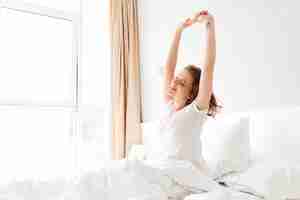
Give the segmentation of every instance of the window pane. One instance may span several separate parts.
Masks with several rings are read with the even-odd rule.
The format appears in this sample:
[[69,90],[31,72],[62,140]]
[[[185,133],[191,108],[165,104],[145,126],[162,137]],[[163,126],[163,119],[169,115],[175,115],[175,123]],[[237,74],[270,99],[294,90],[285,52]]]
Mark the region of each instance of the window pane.
[[72,44],[73,40],[72,35],[72,23],[68,21],[11,10],[2,8],[0,14],[0,53],[1,57],[0,62],[0,101],[18,101],[36,103],[55,103],[61,104],[63,103],[70,104],[74,101],[73,96],[75,88],[75,73],[72,64]]
[[42,110],[25,108],[2,108],[0,110],[0,156],[1,160],[0,173],[1,178],[0,183],[10,180],[15,177],[18,180],[25,178],[31,178],[46,179],[72,175],[75,171],[75,151],[70,137],[71,125],[71,111],[65,110],[54,110],[46,109]]

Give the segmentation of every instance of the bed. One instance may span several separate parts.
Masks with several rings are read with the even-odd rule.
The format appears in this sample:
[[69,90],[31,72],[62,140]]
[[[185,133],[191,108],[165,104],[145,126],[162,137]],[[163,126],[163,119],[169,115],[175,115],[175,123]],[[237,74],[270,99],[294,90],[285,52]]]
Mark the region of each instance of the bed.
[[[203,154],[205,158],[209,163],[210,168],[214,169],[214,176],[215,180],[227,184],[227,188],[231,189],[231,195],[226,195],[230,199],[254,199],[300,199],[300,155],[296,152],[300,152],[300,130],[299,126],[300,112],[300,107],[289,106],[291,107],[281,107],[260,109],[249,112],[237,112],[219,115],[215,120],[211,120],[206,123],[201,138],[203,146]],[[142,152],[143,147],[146,155],[149,140],[158,140],[147,136],[155,131],[155,122],[150,122],[143,123],[144,139],[144,145],[138,147],[137,154]],[[206,193],[193,195],[185,199],[205,199],[205,197],[213,194]],[[144,157],[140,155],[135,155],[136,160]],[[210,196],[209,199],[215,198]]]
[[146,122],[142,124],[144,144],[132,146],[129,156],[124,160],[107,162],[104,167],[69,178],[60,178],[46,181],[32,180],[18,180],[0,184],[0,200],[97,200],[101,199],[108,200],[122,199],[127,200],[217,200],[227,200],[290,199],[300,199],[300,148],[300,135],[299,130],[300,108],[296,107],[268,109],[244,113],[235,113],[225,114],[214,120],[206,123],[201,138],[203,145],[203,153],[212,171],[210,178],[198,171],[190,162],[181,160],[147,160],[147,152],[150,148],[154,148],[152,141],[158,140],[152,134],[155,130],[155,122]]

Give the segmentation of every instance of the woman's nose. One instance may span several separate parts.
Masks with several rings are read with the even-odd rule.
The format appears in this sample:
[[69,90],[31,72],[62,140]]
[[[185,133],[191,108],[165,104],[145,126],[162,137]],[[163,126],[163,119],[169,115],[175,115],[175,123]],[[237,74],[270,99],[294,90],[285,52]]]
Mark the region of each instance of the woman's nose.
[[175,83],[174,80],[172,80],[170,86],[173,87]]

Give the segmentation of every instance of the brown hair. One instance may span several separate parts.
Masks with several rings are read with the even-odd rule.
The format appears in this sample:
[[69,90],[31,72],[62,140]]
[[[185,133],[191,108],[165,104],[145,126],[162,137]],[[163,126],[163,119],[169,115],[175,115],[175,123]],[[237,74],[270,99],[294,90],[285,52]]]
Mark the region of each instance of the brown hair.
[[[188,71],[192,75],[193,79],[192,90],[192,98],[187,101],[186,105],[188,105],[193,102],[196,98],[198,94],[199,89],[199,85],[202,72],[201,68],[197,67],[194,65],[189,65],[184,68],[184,69]],[[211,96],[207,115],[210,116],[215,117],[215,116],[223,106],[219,105],[218,104],[215,96],[212,92]]]

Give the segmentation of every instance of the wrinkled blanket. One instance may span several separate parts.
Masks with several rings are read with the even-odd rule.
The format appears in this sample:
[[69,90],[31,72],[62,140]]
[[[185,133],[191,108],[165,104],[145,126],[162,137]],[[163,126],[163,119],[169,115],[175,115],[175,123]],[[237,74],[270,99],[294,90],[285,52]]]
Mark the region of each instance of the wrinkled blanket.
[[38,181],[34,180],[18,181],[0,185],[0,200],[117,200],[171,200],[182,200],[189,195],[197,193],[212,192],[224,187],[203,174],[188,161],[176,160],[150,161],[124,160],[119,161],[111,161],[97,171],[92,171],[70,179],[60,179],[49,181]]

